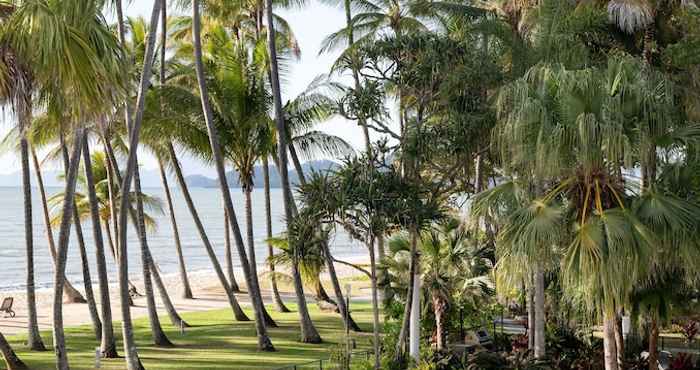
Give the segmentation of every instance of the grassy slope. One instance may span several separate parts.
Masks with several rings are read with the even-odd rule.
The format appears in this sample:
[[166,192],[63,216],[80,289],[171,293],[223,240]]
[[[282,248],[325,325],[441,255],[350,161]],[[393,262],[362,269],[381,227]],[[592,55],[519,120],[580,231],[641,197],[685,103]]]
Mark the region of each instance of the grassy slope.
[[[295,305],[287,304],[293,312],[281,314],[268,307],[270,313],[281,327],[268,330],[278,352],[266,353],[256,351],[255,324],[234,322],[230,309],[182,314],[183,318],[193,327],[187,329],[183,336],[171,325],[165,315],[160,316],[168,337],[176,344],[176,348],[156,348],[149,343],[150,333],[147,319],[135,320],[135,335],[141,359],[147,369],[272,369],[291,364],[296,364],[327,357],[330,349],[343,342],[344,335],[343,322],[337,314],[320,312],[314,303],[309,305],[312,317],[324,340],[321,345],[299,343],[298,316]],[[71,369],[94,369],[95,347],[99,345],[95,339],[90,325],[65,329]],[[55,369],[53,351],[39,353],[26,351],[24,336],[16,336],[8,338],[20,357],[33,369]],[[366,303],[354,303],[351,308],[354,317],[366,333],[352,335],[357,341],[359,349],[370,347],[371,321],[371,305]],[[123,359],[102,360],[102,369],[124,369]],[[47,345],[51,345],[51,332],[43,332],[42,337]],[[121,339],[121,325],[115,322],[115,332]],[[249,317],[253,317],[251,310],[245,310]],[[119,340],[118,347],[121,355],[123,351]]]

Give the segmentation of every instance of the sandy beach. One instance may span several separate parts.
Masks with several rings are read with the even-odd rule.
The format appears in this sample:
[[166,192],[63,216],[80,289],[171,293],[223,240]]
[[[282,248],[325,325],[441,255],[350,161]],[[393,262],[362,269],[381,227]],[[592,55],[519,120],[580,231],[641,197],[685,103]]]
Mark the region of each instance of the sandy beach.
[[[227,308],[229,304],[213,269],[209,271],[198,271],[189,273],[188,276],[193,293],[195,299],[182,299],[182,284],[178,274],[163,275],[162,277],[172,301],[179,313],[212,310]],[[13,319],[8,316],[0,316],[0,331],[5,335],[21,334],[26,333],[27,323],[26,298],[24,291],[2,292],[0,298],[11,296],[14,300],[13,310],[17,313]],[[51,330],[52,326],[53,289],[41,289],[36,292],[37,302],[38,320],[40,330]],[[91,323],[88,304],[64,303],[63,308],[63,320],[66,327],[82,325]],[[265,274],[267,266],[259,266],[258,270],[263,297],[266,304],[271,303],[269,287],[269,281]],[[115,321],[121,320],[119,300],[117,289],[117,285],[113,283],[110,287],[112,314]],[[135,298],[131,311],[132,319],[147,316],[145,297]],[[335,265],[339,278],[346,278],[364,275],[355,269],[346,265],[336,263]],[[365,299],[369,294],[368,289],[362,288],[352,290],[357,299]],[[283,288],[281,292],[284,301],[292,301],[296,299],[293,292]],[[367,258],[360,256],[345,259],[345,261],[357,264],[365,264]],[[156,292],[156,300],[162,320],[169,322],[161,304],[158,294]],[[238,269],[235,273],[239,285],[245,290],[242,270]],[[237,294],[238,301],[243,305],[248,305],[248,297],[247,293]],[[332,295],[333,290],[328,281],[328,277],[325,272],[322,276],[326,290]],[[142,280],[132,280],[139,292],[143,293]],[[97,298],[99,293],[99,284],[93,284],[93,289]],[[83,285],[74,284],[77,289],[84,293]],[[307,288],[307,299],[311,297]]]

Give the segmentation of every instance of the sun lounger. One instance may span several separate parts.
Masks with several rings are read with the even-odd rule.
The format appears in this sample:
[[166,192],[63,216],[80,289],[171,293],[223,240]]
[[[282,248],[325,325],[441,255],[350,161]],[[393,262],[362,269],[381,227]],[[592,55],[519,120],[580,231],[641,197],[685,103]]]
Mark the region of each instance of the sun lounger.
[[4,312],[13,318],[16,314],[15,313],[12,309],[13,303],[13,297],[7,297],[2,301],[2,305],[0,307],[0,312]]

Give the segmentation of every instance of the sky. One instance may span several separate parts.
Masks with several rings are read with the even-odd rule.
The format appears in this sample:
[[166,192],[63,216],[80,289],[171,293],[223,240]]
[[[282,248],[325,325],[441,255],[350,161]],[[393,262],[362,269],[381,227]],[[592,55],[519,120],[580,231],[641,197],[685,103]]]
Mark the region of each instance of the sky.
[[[311,0],[303,9],[281,10],[275,11],[287,20],[293,30],[300,45],[301,53],[301,58],[293,63],[282,88],[283,102],[291,98],[304,90],[309,83],[319,74],[327,73],[337,54],[330,54],[318,55],[321,42],[325,36],[343,27],[345,22],[344,14],[340,9],[321,4],[315,0]],[[354,122],[350,122],[340,118],[335,118],[318,126],[320,130],[340,136],[356,148],[361,148],[364,143],[361,130]],[[183,165],[183,171],[187,174],[201,174],[211,176],[215,174],[214,169],[201,163],[194,159],[185,157],[181,158]],[[147,0],[134,0],[128,5],[125,13],[129,16],[142,16],[149,19],[153,1]],[[8,153],[0,156],[0,174],[19,172],[20,165],[17,155]],[[7,113],[0,113],[0,133],[2,137],[14,124],[14,119]],[[139,151],[139,157],[142,168],[148,169],[158,168],[151,154]]]

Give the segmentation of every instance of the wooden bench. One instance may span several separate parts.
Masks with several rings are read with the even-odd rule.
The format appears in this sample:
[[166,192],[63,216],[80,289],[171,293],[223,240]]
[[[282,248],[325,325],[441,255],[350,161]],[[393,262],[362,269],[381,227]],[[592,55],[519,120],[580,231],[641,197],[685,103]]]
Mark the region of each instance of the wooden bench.
[[14,299],[12,298],[14,297],[7,297],[2,301],[2,305],[0,305],[0,312],[5,312],[3,313],[9,314],[10,317],[14,318],[16,314],[15,313],[12,309]]

